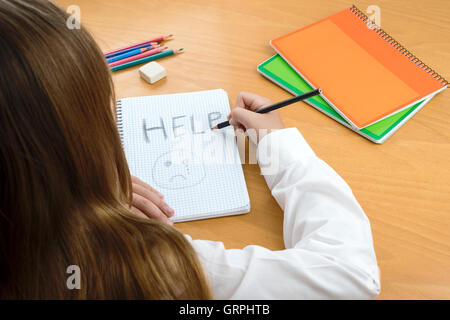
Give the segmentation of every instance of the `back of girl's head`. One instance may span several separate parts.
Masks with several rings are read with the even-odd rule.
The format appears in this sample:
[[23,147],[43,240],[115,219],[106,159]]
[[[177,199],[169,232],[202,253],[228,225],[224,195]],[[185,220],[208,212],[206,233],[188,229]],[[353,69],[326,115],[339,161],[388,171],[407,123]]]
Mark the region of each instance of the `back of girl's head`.
[[[209,298],[210,293],[195,253],[184,237],[173,228],[153,221],[144,221],[133,217],[126,205],[131,199],[131,180],[114,120],[114,90],[110,74],[101,51],[85,28],[70,29],[65,25],[69,15],[47,0],[0,0],[0,181],[0,298]],[[69,290],[66,281],[69,276],[65,271],[70,264],[80,266],[81,289]]]

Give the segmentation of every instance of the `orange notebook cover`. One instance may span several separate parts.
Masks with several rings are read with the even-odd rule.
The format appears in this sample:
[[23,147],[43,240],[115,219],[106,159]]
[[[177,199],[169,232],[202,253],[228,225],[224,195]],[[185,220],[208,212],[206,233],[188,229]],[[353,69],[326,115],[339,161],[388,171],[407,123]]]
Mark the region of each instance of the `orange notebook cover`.
[[360,10],[353,6],[333,15],[271,41],[271,45],[313,88],[322,88],[322,97],[356,128],[361,129],[409,107],[423,99],[429,97],[446,88],[448,84],[446,80],[418,59],[380,28],[372,24]]

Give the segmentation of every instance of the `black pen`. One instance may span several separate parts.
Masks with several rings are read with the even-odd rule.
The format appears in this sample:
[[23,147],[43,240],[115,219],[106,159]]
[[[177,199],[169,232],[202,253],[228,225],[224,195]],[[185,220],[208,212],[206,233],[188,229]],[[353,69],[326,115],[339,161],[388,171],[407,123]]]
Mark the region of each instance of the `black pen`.
[[[270,112],[283,107],[287,106],[296,102],[301,101],[320,94],[322,93],[322,91],[319,87],[318,89],[308,92],[304,94],[300,95],[294,97],[266,107],[260,109],[254,112],[262,114]],[[212,128],[213,129],[220,129],[226,127],[230,125],[229,121],[225,121],[225,122],[220,123]]]

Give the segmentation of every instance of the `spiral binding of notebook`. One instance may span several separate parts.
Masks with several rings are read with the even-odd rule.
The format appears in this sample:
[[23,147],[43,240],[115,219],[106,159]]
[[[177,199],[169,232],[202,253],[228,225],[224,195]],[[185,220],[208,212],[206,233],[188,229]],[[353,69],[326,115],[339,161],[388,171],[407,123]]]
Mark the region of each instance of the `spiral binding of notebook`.
[[354,5],[350,9],[358,18],[366,24],[370,24],[370,28],[373,30],[397,50],[423,70],[445,86],[449,86],[449,82],[446,79],[424,63],[412,53],[397,41],[384,30],[369,19],[367,15]]
[[116,119],[119,135],[123,146],[123,121],[122,108],[122,104],[121,100],[118,100],[117,103],[116,113],[117,119]]

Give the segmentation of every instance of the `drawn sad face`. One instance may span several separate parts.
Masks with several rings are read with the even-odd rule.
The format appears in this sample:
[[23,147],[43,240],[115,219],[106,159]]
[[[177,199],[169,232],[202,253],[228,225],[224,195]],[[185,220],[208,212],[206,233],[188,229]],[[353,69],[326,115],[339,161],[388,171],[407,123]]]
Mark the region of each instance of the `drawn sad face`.
[[192,153],[185,150],[177,149],[163,154],[157,158],[153,166],[152,171],[153,181],[158,187],[168,189],[180,189],[194,186],[202,182],[205,177],[205,170],[203,165],[200,161],[196,161]]

